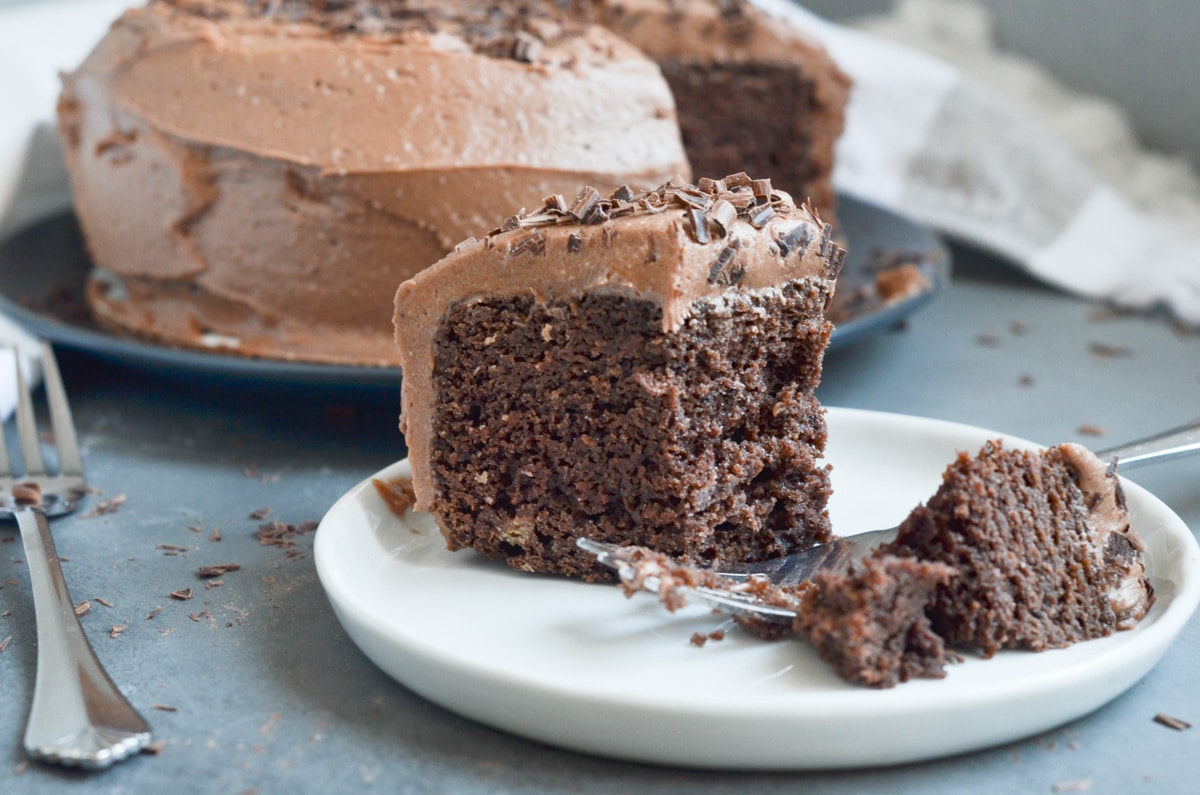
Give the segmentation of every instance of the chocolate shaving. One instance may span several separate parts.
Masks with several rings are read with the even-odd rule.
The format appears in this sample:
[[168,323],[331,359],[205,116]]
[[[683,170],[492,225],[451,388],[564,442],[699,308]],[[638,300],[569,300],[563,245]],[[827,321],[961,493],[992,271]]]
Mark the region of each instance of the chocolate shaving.
[[794,228],[783,237],[777,241],[782,257],[786,258],[794,251],[798,251],[800,256],[803,256],[812,240],[812,228],[807,224],[801,224]]
[[568,238],[567,245],[568,251],[572,253],[578,253],[582,247],[582,237],[577,233],[571,233]]
[[0,642],[0,653],[4,652],[8,647],[12,640],[12,636],[5,636]]
[[110,637],[116,639],[128,628],[128,624],[120,624],[118,625],[113,625],[110,630]]
[[592,210],[600,201],[601,197],[598,191],[594,188],[586,185],[580,192],[572,206],[568,211],[577,221],[582,221],[590,214]]
[[1177,731],[1182,731],[1191,727],[1191,724],[1179,718],[1162,713],[1157,713],[1153,719],[1155,722]]
[[91,603],[87,599],[74,605],[73,611],[77,617],[82,617],[91,611]]
[[272,546],[283,549],[295,546],[297,537],[306,535],[316,529],[318,523],[313,521],[294,524],[287,524],[280,522],[270,522],[263,524],[255,534],[261,544],[265,546]]
[[731,202],[724,198],[720,198],[712,206],[707,215],[716,225],[719,230],[719,236],[724,237],[730,230],[734,222],[738,216],[738,210]]
[[180,601],[184,601],[192,599],[194,595],[193,589],[191,588],[184,589],[173,591],[168,594],[169,597]]
[[371,482],[377,493],[384,501],[392,513],[397,516],[404,516],[416,502],[416,497],[411,478],[397,477],[385,481],[374,477]]
[[154,608],[145,616],[145,620],[151,620],[155,618],[163,609],[161,605]]
[[247,517],[253,520],[262,520],[267,518],[270,514],[272,509],[269,507],[264,507],[252,511]]
[[688,215],[693,235],[697,243],[706,244],[710,242],[711,238],[708,231],[708,222],[707,217],[702,209],[696,207],[691,207],[688,211]]
[[739,283],[745,274],[745,269],[741,267],[729,267],[741,246],[740,239],[734,237],[730,242],[721,252],[710,268],[707,281],[711,284],[733,285]]
[[775,210],[769,205],[761,205],[752,209],[748,214],[747,219],[752,226],[759,229],[763,228],[776,214]]
[[228,572],[237,571],[241,569],[241,564],[233,563],[227,563],[200,567],[197,572],[198,576],[203,579],[218,577]]
[[546,248],[545,239],[544,235],[539,232],[528,236],[510,246],[508,250],[509,254],[514,256],[529,253],[535,255],[540,255],[544,253]]

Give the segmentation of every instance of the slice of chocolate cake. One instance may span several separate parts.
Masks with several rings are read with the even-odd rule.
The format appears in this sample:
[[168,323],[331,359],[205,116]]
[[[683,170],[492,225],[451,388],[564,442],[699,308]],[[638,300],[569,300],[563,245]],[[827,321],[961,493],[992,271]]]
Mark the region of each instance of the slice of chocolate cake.
[[816,213],[765,181],[738,174],[693,185],[670,185],[638,195],[624,188],[608,198],[586,188],[571,202],[554,195],[539,210],[514,216],[483,240],[472,240],[398,288],[395,320],[403,370],[401,427],[409,450],[418,509],[434,513],[451,549],[470,547],[519,569],[607,580],[612,574],[574,544],[578,536],[653,548],[691,563],[711,565],[779,556],[829,539],[827,467],[821,461],[826,435],[824,412],[814,395],[830,328],[823,316],[844,254]]
[[1103,636],[1135,626],[1153,603],[1153,591],[1145,575],[1142,541],[1131,527],[1115,464],[1106,464],[1081,445],[1063,444],[1038,453],[1006,449],[997,441],[987,444],[975,458],[962,452],[946,470],[939,491],[904,520],[890,553],[951,565],[959,574],[938,589],[928,610],[934,630],[953,646],[973,650],[988,658],[1000,649],[1019,648],[1040,651]]

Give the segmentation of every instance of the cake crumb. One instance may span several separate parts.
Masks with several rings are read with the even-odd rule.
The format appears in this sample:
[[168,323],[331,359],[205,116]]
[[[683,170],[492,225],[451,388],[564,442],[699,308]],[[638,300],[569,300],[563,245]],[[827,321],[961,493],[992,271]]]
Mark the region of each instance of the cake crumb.
[[372,479],[372,484],[380,496],[395,515],[402,517],[412,508],[416,501],[411,478],[403,477],[397,477],[386,480],[376,478]]
[[1182,731],[1191,727],[1191,724],[1179,718],[1163,713],[1159,713],[1154,716],[1153,720],[1159,724],[1178,731]]

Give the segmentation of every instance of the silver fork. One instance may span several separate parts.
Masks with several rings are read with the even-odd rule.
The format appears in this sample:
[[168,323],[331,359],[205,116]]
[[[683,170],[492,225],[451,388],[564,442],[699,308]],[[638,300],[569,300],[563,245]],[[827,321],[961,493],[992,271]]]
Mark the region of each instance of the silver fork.
[[[819,570],[842,571],[872,550],[895,539],[898,527],[860,533],[778,559],[752,563],[736,564],[712,573],[724,579],[722,586],[670,586],[677,597],[704,604],[720,612],[773,624],[791,624],[796,615],[794,610],[761,601],[747,584],[754,578],[762,578],[774,585],[794,585],[809,579]],[[1096,453],[1102,459],[1116,458],[1122,470],[1200,453],[1200,419],[1168,431]],[[598,562],[616,571],[623,584],[658,594],[664,586],[662,577],[638,565],[632,549],[580,537],[576,543],[579,548],[595,555]]]
[[148,746],[151,737],[150,726],[122,695],[98,661],[80,625],[62,573],[47,517],[59,517],[75,510],[86,489],[81,458],[67,397],[52,349],[48,344],[42,346],[43,378],[58,458],[58,474],[48,474],[40,447],[30,391],[17,365],[18,402],[16,424],[24,470],[18,475],[0,438],[0,519],[13,518],[19,527],[29,570],[37,627],[37,664],[34,694],[24,739],[25,749],[34,758],[68,766],[100,770]]

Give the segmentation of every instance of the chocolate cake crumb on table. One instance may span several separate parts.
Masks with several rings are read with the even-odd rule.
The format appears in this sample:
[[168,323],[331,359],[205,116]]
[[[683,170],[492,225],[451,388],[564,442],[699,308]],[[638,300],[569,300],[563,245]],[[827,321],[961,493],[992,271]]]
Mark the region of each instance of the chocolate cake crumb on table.
[[814,393],[831,327],[824,317],[844,255],[818,214],[766,181],[739,174],[637,193],[623,187],[606,198],[586,187],[572,201],[549,195],[541,208],[512,217],[482,240],[471,240],[400,287],[396,297],[396,332],[403,368],[401,425],[409,451],[417,509],[434,514],[451,549],[472,548],[517,569],[609,580],[613,575],[574,545],[578,536],[653,548],[698,565],[781,556],[829,539],[825,417]]

